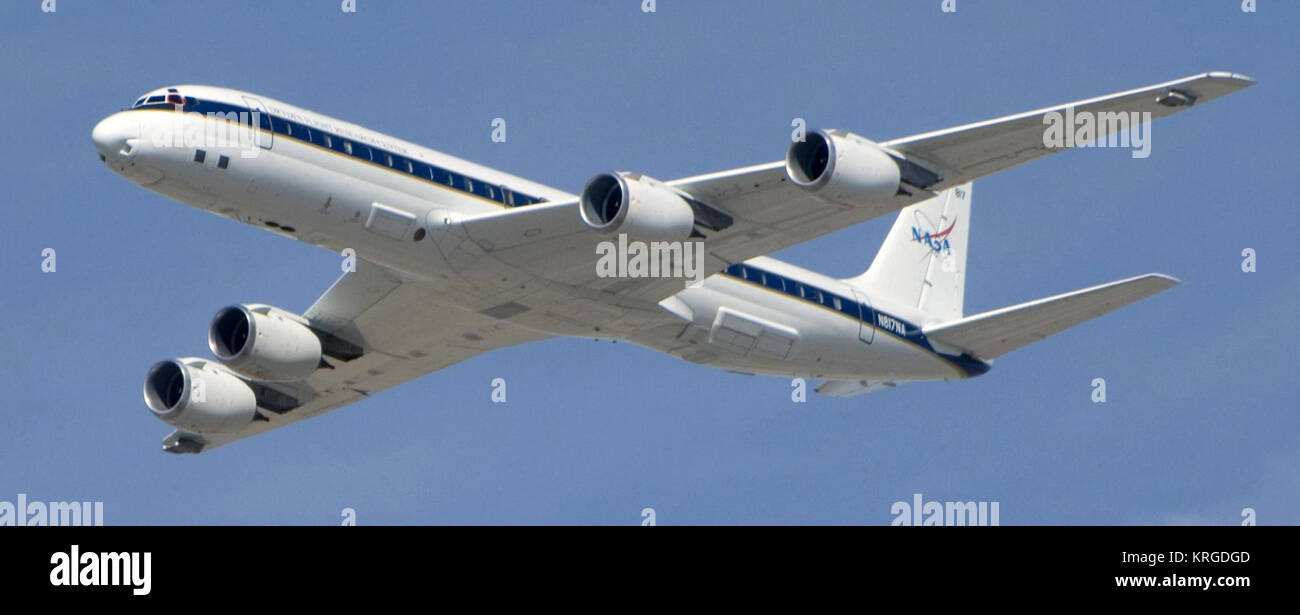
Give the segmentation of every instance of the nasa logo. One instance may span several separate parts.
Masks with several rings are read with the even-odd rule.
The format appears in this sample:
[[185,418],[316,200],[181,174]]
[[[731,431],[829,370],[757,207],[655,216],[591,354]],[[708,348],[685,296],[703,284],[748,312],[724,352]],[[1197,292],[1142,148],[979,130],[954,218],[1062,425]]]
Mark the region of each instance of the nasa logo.
[[948,239],[956,224],[956,219],[942,231],[936,230],[937,226],[928,219],[922,211],[916,211],[915,216],[915,223],[912,229],[913,240],[926,246],[934,253],[949,256],[952,252],[950,243]]

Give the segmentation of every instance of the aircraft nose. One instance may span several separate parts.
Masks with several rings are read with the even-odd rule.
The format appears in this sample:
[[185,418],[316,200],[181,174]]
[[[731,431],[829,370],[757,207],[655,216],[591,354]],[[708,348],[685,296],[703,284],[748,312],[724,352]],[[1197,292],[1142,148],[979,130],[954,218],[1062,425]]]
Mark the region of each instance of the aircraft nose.
[[101,160],[107,164],[132,155],[139,141],[139,123],[129,113],[119,112],[105,118],[96,124],[92,131],[92,140]]

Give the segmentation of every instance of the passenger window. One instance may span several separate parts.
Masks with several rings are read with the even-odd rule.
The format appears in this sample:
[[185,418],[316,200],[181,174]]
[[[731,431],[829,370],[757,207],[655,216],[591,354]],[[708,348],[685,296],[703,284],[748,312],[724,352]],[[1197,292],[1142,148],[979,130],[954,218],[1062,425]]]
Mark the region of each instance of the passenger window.
[[833,297],[832,300],[834,309],[838,311],[842,311],[842,305],[841,301],[839,297]]
[[330,135],[326,134],[323,139],[326,148],[332,149],[333,147],[332,139]]
[[385,161],[387,166],[392,167],[393,167],[393,157],[389,154],[385,153]]
[[221,169],[227,169],[229,162],[229,157],[224,155],[220,155],[218,162],[217,167]]
[[765,280],[765,285],[780,292],[785,292],[784,278],[774,274],[764,274]]
[[410,174],[414,174],[414,167],[411,161],[409,159],[404,161],[405,162],[406,172]]
[[343,143],[343,148],[346,154],[351,155],[353,154],[353,150],[351,142],[345,140]]

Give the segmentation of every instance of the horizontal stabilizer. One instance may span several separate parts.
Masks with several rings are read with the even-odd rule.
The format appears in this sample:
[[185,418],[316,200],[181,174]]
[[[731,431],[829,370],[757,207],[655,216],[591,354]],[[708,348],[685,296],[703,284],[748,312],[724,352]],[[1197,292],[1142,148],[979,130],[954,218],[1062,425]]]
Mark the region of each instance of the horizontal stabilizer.
[[1154,273],[1083,289],[974,315],[925,328],[924,333],[930,340],[960,348],[981,359],[989,360],[1121,307],[1175,286],[1180,281],[1169,276]]

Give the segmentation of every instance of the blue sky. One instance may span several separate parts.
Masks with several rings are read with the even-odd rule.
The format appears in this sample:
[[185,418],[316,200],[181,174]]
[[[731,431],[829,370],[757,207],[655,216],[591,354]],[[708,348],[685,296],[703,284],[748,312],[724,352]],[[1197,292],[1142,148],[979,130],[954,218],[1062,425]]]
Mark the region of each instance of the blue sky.
[[[1293,221],[1298,105],[1295,34],[1300,6],[1267,0],[1251,15],[1233,0],[1074,3],[959,0],[957,14],[942,14],[939,0],[860,2],[660,2],[650,15],[634,0],[469,3],[359,0],[357,14],[342,14],[338,2],[57,2],[55,14],[42,14],[38,0],[0,6],[0,73],[11,133],[0,153],[6,204],[0,230],[0,500],[102,500],[109,524],[336,524],[349,506],[362,524],[490,523],[639,524],[643,507],[654,507],[658,523],[890,524],[890,505],[920,492],[927,500],[998,501],[1002,524],[1237,524],[1248,506],[1263,524],[1300,523],[1300,436],[1294,354],[1300,291]],[[100,166],[89,141],[93,123],[155,87],[186,82],[233,87],[284,100],[571,191],[597,172],[632,169],[666,179],[780,159],[794,118],[883,140],[1164,81],[1208,70],[1233,70],[1258,79],[1254,87],[1155,124],[1149,159],[1103,148],[1068,152],[976,182],[966,305],[971,313],[1149,271],[1177,275],[1184,285],[1000,359],[989,375],[965,382],[912,384],[850,400],[789,401],[790,381],[712,371],[627,344],[560,339],[489,353],[333,413],[199,456],[166,456],[158,445],[170,428],[149,415],[139,391],[147,367],[161,358],[208,354],[204,336],[211,314],[232,302],[264,302],[301,312],[337,277],[337,255],[191,209],[135,186]],[[776,256],[835,276],[855,275],[867,266],[892,220],[880,219],[783,251]],[[490,381],[507,378],[508,404],[491,404]],[[490,142],[493,117],[508,121],[508,142]],[[1107,404],[1089,400],[1095,377],[1107,379]],[[41,272],[41,250],[57,249],[57,273]],[[1241,272],[1242,249],[1257,250],[1258,272]]]

